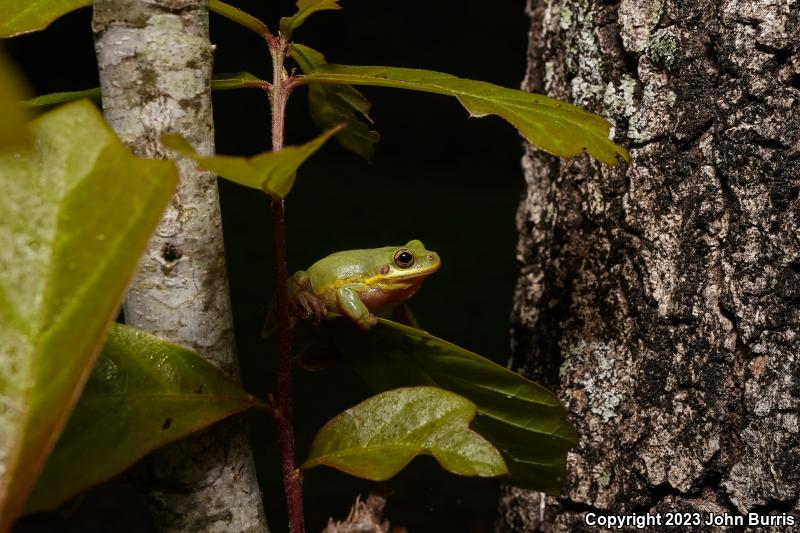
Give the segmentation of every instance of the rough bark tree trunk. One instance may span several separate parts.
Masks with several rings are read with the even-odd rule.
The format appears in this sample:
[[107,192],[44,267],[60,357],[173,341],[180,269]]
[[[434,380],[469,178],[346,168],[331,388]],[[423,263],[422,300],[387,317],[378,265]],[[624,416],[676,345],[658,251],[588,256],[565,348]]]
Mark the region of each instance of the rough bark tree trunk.
[[[581,435],[581,445],[569,455],[568,480],[559,499],[507,487],[502,499],[499,531],[598,531],[584,524],[585,515],[677,511],[767,515],[800,514],[800,210],[798,168],[800,161],[800,6],[796,0],[528,0],[532,26],[525,89],[565,99],[605,115],[615,123],[615,139],[630,147],[631,166],[606,168],[584,157],[564,162],[528,148],[523,161],[527,187],[518,213],[520,274],[513,317],[514,367],[559,390]],[[752,531],[788,531],[794,528],[750,527]],[[728,531],[729,527],[698,527],[681,530]],[[655,526],[648,531],[673,530]]]
[[[214,137],[210,93],[212,50],[208,36],[208,9],[204,0],[95,0],[93,22],[105,117],[123,141],[139,156],[166,158],[158,138],[166,131],[182,134],[201,153],[214,153]],[[199,352],[234,379],[239,378],[224,256],[216,177],[185,160],[180,162],[180,185],[147,249],[123,306],[126,322]],[[267,528],[244,419],[240,417],[218,425],[200,435],[185,439],[148,457],[145,469],[149,503],[158,531],[266,532]]]

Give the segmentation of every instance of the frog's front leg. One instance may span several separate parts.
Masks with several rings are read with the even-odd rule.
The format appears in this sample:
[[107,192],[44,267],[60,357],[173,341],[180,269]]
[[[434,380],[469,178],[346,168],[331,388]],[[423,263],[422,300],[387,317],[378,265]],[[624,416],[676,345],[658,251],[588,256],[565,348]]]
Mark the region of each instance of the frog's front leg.
[[337,302],[341,311],[350,318],[363,330],[368,330],[377,324],[377,318],[369,310],[360,298],[359,291],[364,291],[368,290],[367,284],[352,284],[340,287],[337,291]]

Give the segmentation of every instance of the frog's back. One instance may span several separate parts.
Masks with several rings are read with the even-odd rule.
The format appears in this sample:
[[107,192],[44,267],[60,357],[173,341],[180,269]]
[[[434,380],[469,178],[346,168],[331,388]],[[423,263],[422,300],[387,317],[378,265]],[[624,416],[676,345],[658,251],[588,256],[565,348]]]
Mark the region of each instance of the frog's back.
[[350,250],[334,253],[318,261],[307,269],[313,290],[318,296],[324,296],[328,293],[334,293],[341,286],[353,283],[363,283],[379,272],[381,265],[386,264],[397,247],[384,247],[386,248]]

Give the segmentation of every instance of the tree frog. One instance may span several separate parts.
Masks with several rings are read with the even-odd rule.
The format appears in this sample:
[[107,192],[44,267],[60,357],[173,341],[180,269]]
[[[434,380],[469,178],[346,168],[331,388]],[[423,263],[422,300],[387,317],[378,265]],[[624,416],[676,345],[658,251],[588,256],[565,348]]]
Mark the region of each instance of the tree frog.
[[291,313],[296,317],[317,322],[332,313],[347,315],[361,330],[368,330],[377,324],[377,316],[390,317],[397,307],[416,293],[426,278],[439,269],[441,263],[437,253],[427,250],[419,240],[413,240],[402,246],[397,246],[337,252],[318,261],[307,269],[296,272],[288,281],[288,293]]

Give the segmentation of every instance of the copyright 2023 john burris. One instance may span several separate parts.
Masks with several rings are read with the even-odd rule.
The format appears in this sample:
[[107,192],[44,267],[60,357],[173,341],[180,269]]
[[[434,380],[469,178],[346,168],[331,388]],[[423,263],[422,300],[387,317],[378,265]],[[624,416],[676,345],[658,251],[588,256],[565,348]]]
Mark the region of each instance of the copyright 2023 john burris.
[[798,516],[786,513],[772,514],[749,513],[745,515],[730,513],[698,512],[662,512],[643,514],[607,515],[589,512],[584,515],[584,521],[585,525],[613,529],[631,528],[644,529],[654,526],[675,527],[698,526],[768,526],[779,527],[793,526],[800,523]]

